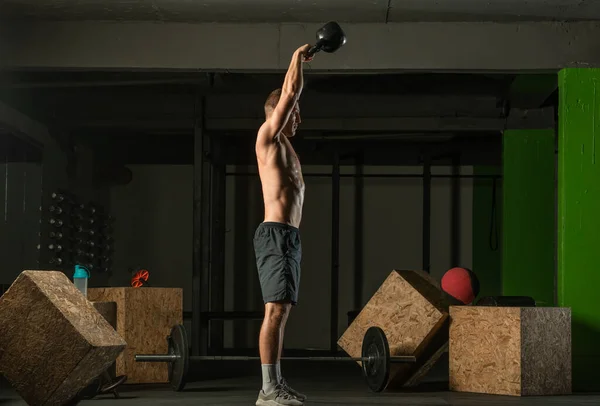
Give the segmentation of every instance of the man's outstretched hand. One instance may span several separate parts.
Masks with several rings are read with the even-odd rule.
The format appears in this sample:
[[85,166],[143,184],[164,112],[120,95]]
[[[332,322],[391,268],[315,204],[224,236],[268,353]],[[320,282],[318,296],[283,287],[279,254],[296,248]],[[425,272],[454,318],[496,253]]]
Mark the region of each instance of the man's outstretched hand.
[[313,57],[314,56],[308,56],[308,52],[311,47],[311,45],[310,44],[306,44],[302,46],[297,50],[297,51],[300,56],[301,54],[302,60],[302,62],[308,62],[312,61]]

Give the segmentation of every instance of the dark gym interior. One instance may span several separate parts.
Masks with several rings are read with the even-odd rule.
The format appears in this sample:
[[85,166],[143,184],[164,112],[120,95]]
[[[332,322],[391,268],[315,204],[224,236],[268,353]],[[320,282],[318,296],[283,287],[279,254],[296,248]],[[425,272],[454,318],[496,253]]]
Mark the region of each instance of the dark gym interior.
[[[572,17],[557,29],[558,8],[552,17],[531,9],[486,13],[394,7],[393,1],[358,7],[365,20],[355,20],[346,7],[322,6],[331,12],[310,17],[307,5],[285,6],[256,2],[271,20],[251,20],[249,8],[229,15],[212,1],[204,5],[210,15],[157,2],[128,9],[114,2],[96,6],[49,3],[42,7],[16,0],[7,2],[0,57],[0,336],[0,404],[199,404],[232,405],[253,404],[260,389],[259,333],[265,313],[254,243],[256,229],[266,216],[257,161],[257,132],[265,120],[264,104],[271,90],[282,87],[292,52],[327,21],[337,20],[349,38],[339,50],[317,53],[304,69],[298,132],[290,141],[302,167],[305,195],[301,224],[302,270],[298,305],[293,307],[286,325],[281,369],[288,383],[308,396],[304,404],[491,405],[590,405],[600,403],[597,372],[600,314],[593,300],[599,219],[596,153],[598,58],[588,51],[600,27],[572,8],[562,10]],[[279,41],[260,44],[226,32],[262,32],[280,24]],[[382,329],[370,348],[364,347],[369,326]],[[464,48],[441,43],[466,36]],[[164,355],[161,362],[143,362],[143,355]],[[435,57],[424,51],[435,36]],[[363,362],[329,359],[363,356]],[[384,9],[385,21],[368,13]],[[393,38],[404,58],[394,56]],[[431,24],[431,38],[426,35],[422,24]],[[77,269],[88,272],[82,283]]]

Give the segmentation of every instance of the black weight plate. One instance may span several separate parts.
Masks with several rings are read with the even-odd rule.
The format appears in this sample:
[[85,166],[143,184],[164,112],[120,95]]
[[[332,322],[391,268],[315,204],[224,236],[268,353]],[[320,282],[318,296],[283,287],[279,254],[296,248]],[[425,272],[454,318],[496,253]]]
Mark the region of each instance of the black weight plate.
[[189,364],[189,350],[187,336],[184,325],[174,325],[168,338],[168,351],[169,355],[177,355],[177,360],[168,363],[168,371],[169,381],[174,391],[181,391],[185,387]]
[[362,349],[362,357],[369,359],[366,361],[362,361],[363,373],[368,386],[373,392],[380,392],[384,390],[388,384],[390,369],[390,354],[389,345],[384,331],[380,327],[372,326],[366,332],[363,340]]

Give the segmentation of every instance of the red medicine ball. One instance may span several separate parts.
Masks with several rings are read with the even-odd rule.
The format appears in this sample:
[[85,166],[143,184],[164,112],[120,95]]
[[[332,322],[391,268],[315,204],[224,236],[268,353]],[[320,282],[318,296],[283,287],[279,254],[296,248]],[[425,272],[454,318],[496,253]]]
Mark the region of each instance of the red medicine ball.
[[443,276],[441,282],[441,287],[446,293],[465,304],[471,304],[479,293],[479,282],[475,274],[471,270],[464,268],[456,267],[447,271]]

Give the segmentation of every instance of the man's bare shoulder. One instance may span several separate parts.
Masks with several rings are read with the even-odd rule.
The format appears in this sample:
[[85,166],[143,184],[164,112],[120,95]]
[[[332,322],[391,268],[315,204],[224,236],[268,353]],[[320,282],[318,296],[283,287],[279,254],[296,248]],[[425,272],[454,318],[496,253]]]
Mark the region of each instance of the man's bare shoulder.
[[270,144],[279,142],[280,131],[278,129],[270,120],[266,120],[261,126],[258,131],[257,136],[257,143]]
[[269,152],[280,145],[280,134],[274,131],[272,126],[267,120],[259,129],[257,134],[256,145],[256,153],[258,158],[262,160],[266,159]]

